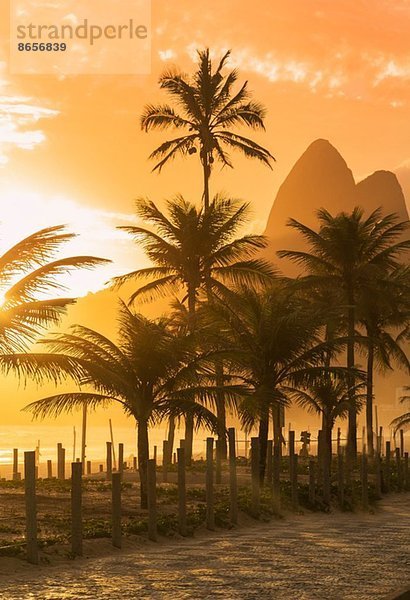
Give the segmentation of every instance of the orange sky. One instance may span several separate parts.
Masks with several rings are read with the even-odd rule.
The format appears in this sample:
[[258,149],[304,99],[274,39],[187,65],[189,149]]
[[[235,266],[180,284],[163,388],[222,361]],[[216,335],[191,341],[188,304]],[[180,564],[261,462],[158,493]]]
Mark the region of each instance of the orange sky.
[[113,228],[132,219],[132,199],[143,194],[159,201],[180,192],[197,202],[200,196],[201,178],[196,156],[178,160],[159,175],[151,173],[147,156],[164,137],[162,133],[146,135],[139,130],[138,119],[145,103],[167,100],[157,87],[158,74],[171,62],[192,71],[195,48],[208,46],[218,55],[227,48],[232,48],[231,65],[239,67],[242,79],[248,79],[255,96],[268,108],[267,132],[253,137],[270,149],[277,159],[273,171],[235,156],[234,171],[215,172],[211,187],[252,202],[254,213],[253,230],[262,232],[276,191],[295,161],[314,138],[328,138],[344,156],[358,179],[379,168],[392,170],[409,161],[410,84],[410,2],[406,0],[309,0],[275,1],[209,0],[205,3],[182,0],[153,0],[152,31],[152,74],[148,76],[74,76],[57,79],[51,76],[11,76],[8,71],[8,2],[0,0],[0,185],[1,211],[0,240],[3,247],[39,227],[68,221],[81,234],[69,251],[96,253],[116,260],[114,266],[85,279],[81,277],[72,284],[77,291],[96,290],[110,273],[119,273],[144,263],[142,253]]

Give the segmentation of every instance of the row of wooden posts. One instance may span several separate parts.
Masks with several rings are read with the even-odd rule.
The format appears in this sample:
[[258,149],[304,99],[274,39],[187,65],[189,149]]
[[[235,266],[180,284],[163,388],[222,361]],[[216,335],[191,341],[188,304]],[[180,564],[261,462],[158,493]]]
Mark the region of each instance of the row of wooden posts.
[[[37,564],[39,559],[37,533],[36,486],[36,455],[34,451],[24,453],[24,469],[26,512],[26,533],[27,555],[29,562]],[[81,556],[83,551],[82,516],[82,486],[83,466],[81,462],[72,462],[71,467],[71,549],[74,556]],[[206,527],[212,531],[215,527],[214,492],[214,483],[221,483],[222,463],[216,452],[216,465],[214,461],[214,438],[208,437],[206,441],[206,464],[205,481],[206,503]],[[121,548],[121,485],[123,474],[123,444],[119,449],[119,469],[116,473],[112,470],[110,442],[107,442],[107,472],[112,483],[112,542],[114,547]],[[282,459],[279,448],[270,440],[268,444],[266,476],[267,485],[271,488],[273,509],[279,512],[281,503],[280,488],[280,480]],[[187,503],[185,447],[179,447],[177,452],[178,521],[179,525],[179,533],[183,536],[187,535]],[[230,518],[232,525],[238,522],[238,495],[235,429],[230,427],[228,434],[229,446],[229,476]],[[147,468],[148,521],[148,538],[153,541],[157,541],[157,508],[156,489],[157,479],[155,459],[148,459]],[[251,506],[256,518],[260,514],[261,500],[260,467],[259,462],[260,455],[259,438],[255,437],[251,439]],[[330,482],[322,471],[320,461],[309,458],[308,478],[309,500],[313,504],[317,497],[318,489],[322,489],[321,498],[325,501],[330,501]],[[391,490],[391,468],[393,460],[390,442],[386,442],[386,449],[384,461],[377,453],[373,461],[376,491],[378,495]],[[296,510],[299,504],[298,493],[298,470],[299,456],[295,451],[294,432],[290,432],[288,461],[292,504]],[[339,504],[343,506],[346,487],[352,484],[352,474],[346,463],[343,453],[337,454],[337,485]],[[400,448],[396,448],[394,454],[397,476],[397,486],[399,490],[409,489],[408,460],[406,451],[402,460]],[[363,453],[361,457],[361,502],[364,509],[368,507],[368,484],[369,468],[367,455]],[[62,464],[64,457],[64,450],[59,444],[59,459],[58,476],[63,478]],[[166,462],[163,466],[162,480],[167,481]]]

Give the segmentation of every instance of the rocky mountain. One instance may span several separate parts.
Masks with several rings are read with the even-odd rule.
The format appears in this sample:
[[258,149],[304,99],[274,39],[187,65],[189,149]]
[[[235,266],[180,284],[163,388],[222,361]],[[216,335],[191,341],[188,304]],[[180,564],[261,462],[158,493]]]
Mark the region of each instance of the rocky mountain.
[[[323,207],[333,214],[343,211],[349,212],[357,205],[362,206],[367,214],[381,206],[385,213],[395,212],[404,220],[409,219],[404,195],[396,175],[388,171],[378,171],[356,184],[352,173],[343,157],[329,141],[319,138],[311,144],[295,164],[279,189],[269,216],[265,233],[270,241],[268,256],[275,260],[275,252],[280,249],[304,249],[304,243],[299,234],[287,226],[288,219],[291,217],[312,228],[316,228],[317,222],[315,211]],[[280,261],[281,268],[288,274],[295,274],[295,267],[288,262]]]

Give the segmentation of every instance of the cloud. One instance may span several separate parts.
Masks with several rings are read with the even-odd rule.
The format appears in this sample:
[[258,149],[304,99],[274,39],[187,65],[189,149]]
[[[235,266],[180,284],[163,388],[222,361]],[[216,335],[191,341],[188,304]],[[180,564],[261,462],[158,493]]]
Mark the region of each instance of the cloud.
[[0,107],[0,167],[6,165],[8,161],[10,152],[16,148],[24,150],[33,150],[46,139],[44,132],[36,126],[40,120],[56,117],[59,113],[59,111],[42,106],[30,97],[5,93],[8,89],[9,83],[6,79],[2,79],[1,75],[5,68],[5,63],[0,63]]

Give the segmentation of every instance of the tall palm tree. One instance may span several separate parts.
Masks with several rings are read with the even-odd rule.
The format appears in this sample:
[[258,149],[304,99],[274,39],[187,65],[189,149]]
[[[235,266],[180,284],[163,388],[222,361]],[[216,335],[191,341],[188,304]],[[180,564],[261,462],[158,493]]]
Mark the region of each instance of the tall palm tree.
[[63,226],[55,226],[38,231],[19,242],[0,256],[0,294],[2,300],[0,310],[0,354],[6,354],[25,350],[47,326],[57,324],[69,305],[76,301],[72,298],[50,298],[50,294],[67,291],[60,278],[78,268],[90,268],[110,261],[89,256],[80,256],[53,260],[60,247],[76,236],[67,232]]
[[[215,304],[204,309],[208,314],[209,326],[219,331],[227,347],[225,360],[230,362],[230,372],[250,388],[252,393],[243,399],[240,410],[243,425],[248,429],[259,423],[260,455],[260,474],[262,482],[264,477],[270,413],[278,406],[288,404],[291,394],[296,390],[305,388],[327,373],[335,373],[344,372],[338,367],[322,367],[324,356],[340,350],[341,344],[334,340],[331,345],[321,340],[323,325],[323,316],[305,307],[294,293],[294,288],[278,282],[273,289],[262,290],[243,289],[240,294],[232,295],[229,302]],[[275,445],[281,445],[281,432],[274,420],[274,431]]]
[[[395,432],[402,428],[410,426],[410,412],[406,412],[401,415],[392,421],[391,425],[394,429]],[[406,403],[409,404],[410,400],[410,395],[406,394],[400,398],[400,402],[404,404]],[[406,392],[410,392],[410,386],[407,386],[404,388]]]
[[[321,416],[322,420],[321,428],[323,441],[321,451],[320,461],[323,471],[323,479],[324,499],[326,503],[330,503],[330,477],[332,453],[332,434],[334,425],[337,418],[344,418],[348,416],[350,404],[350,396],[346,382],[346,377],[340,377],[340,373],[338,376],[330,375],[325,375],[311,384],[307,389],[298,389],[292,392],[292,397],[302,408],[306,409],[310,412],[314,412]],[[363,394],[363,381],[357,385],[353,391],[353,395],[357,409],[359,408],[365,394]]]
[[[179,197],[167,203],[168,216],[159,210],[153,202],[141,199],[136,202],[136,212],[143,222],[153,226],[155,231],[142,227],[131,226],[121,227],[140,243],[154,266],[138,270],[113,279],[113,285],[118,287],[130,282],[148,280],[131,295],[129,302],[144,301],[182,292],[182,302],[187,304],[190,330],[194,332],[198,302],[203,298],[224,297],[231,288],[242,284],[249,285],[265,283],[273,277],[273,269],[266,261],[252,257],[267,245],[264,236],[249,234],[237,238],[238,232],[247,220],[248,205],[229,199],[216,196],[206,211],[199,208]],[[226,446],[224,404],[222,396],[218,403],[221,447]],[[188,421],[186,432],[186,450],[188,465],[192,452],[192,423]]]
[[227,148],[237,150],[247,157],[256,159],[268,166],[273,158],[269,151],[250,139],[232,131],[232,127],[245,126],[255,129],[264,129],[265,110],[262,105],[252,100],[246,81],[237,92],[232,91],[238,76],[237,70],[230,71],[226,76],[222,72],[231,52],[226,52],[214,71],[209,49],[198,51],[198,67],[192,78],[174,69],[164,71],[159,80],[160,88],[165,90],[176,103],[176,109],[167,104],[157,105],[147,105],[141,117],[141,128],[147,132],[153,129],[166,129],[170,128],[185,131],[182,135],[165,142],[153,151],[149,158],[159,160],[153,169],[158,171],[179,153],[184,156],[199,153],[203,174],[203,202],[206,211],[210,202],[209,182],[212,166],[216,158],[223,166],[233,167]]
[[141,487],[141,507],[147,507],[147,460],[149,456],[148,428],[171,415],[177,417],[190,413],[196,418],[198,426],[202,424],[212,427],[216,424],[213,414],[194,398],[204,399],[215,391],[206,375],[201,376],[198,367],[198,361],[189,336],[181,336],[174,333],[168,319],[150,320],[132,312],[122,303],[119,315],[119,344],[115,343],[93,330],[80,326],[75,326],[70,334],[59,335],[44,341],[49,354],[33,354],[20,357],[20,367],[23,373],[30,376],[36,370],[37,379],[51,379],[56,381],[69,376],[80,386],[80,390],[57,394],[31,403],[25,409],[36,417],[57,416],[63,412],[86,406],[90,408],[105,407],[114,402],[120,404],[125,413],[135,419],[137,427],[138,447],[138,464]]
[[375,368],[384,371],[393,368],[393,363],[408,373],[410,372],[410,362],[401,341],[406,338],[406,332],[410,322],[410,281],[409,277],[410,269],[406,267],[395,270],[384,279],[377,282],[370,281],[368,287],[363,287],[359,295],[358,308],[358,320],[365,330],[366,335],[363,345],[367,355],[366,386],[366,416],[367,446],[369,454],[373,455],[374,450],[373,417],[374,373]]
[[348,451],[350,459],[355,459],[357,451],[357,413],[353,395],[355,385],[353,373],[355,362],[355,326],[357,319],[357,309],[358,295],[362,287],[368,282],[380,280],[393,270],[400,266],[400,260],[403,254],[410,246],[410,240],[400,239],[408,226],[408,222],[400,222],[395,214],[383,215],[381,209],[376,210],[366,217],[362,209],[356,206],[351,213],[343,212],[334,216],[324,209],[317,211],[319,230],[315,231],[291,218],[288,224],[302,234],[308,246],[306,251],[283,250],[278,252],[279,256],[291,259],[305,269],[304,283],[309,287],[340,291],[342,303],[345,307],[344,319],[348,337],[347,352],[347,367],[350,373],[349,390],[351,405],[349,412],[348,443]]

